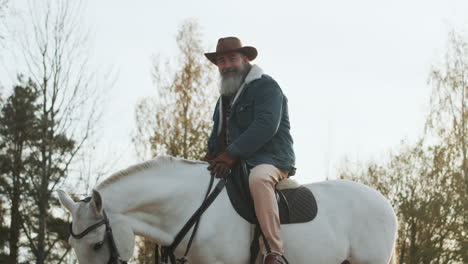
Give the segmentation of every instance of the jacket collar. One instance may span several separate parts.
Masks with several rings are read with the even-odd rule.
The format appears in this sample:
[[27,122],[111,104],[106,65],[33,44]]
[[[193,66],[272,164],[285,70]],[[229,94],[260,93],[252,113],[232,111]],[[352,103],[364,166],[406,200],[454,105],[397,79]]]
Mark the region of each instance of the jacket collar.
[[247,84],[253,81],[261,78],[264,73],[262,69],[257,65],[253,64],[255,65],[252,65],[251,69],[247,75],[245,79],[244,83]]

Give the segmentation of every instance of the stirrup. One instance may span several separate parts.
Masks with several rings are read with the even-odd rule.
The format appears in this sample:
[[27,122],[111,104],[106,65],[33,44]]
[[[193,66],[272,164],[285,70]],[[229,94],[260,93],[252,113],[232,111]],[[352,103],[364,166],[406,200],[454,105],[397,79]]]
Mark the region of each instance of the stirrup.
[[279,255],[283,260],[285,264],[289,264],[288,260],[286,258],[282,253],[274,251],[271,251],[267,253],[263,256],[262,264],[266,263],[265,262],[266,257],[271,254],[274,253]]
[[264,264],[267,256],[271,255],[272,254],[277,254],[283,258],[284,260],[283,254],[279,253],[281,252],[272,251],[274,250],[268,252],[264,255],[263,256],[262,264]]

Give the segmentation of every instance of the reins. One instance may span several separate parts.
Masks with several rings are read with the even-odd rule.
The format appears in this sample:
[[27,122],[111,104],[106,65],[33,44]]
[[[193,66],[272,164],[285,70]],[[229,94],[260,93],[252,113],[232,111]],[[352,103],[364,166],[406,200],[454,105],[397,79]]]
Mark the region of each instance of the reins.
[[[199,221],[202,215],[206,210],[212,203],[216,198],[222,190],[226,184],[227,178],[222,178],[215,187],[211,193],[210,193],[214,180],[214,175],[211,175],[209,186],[207,191],[205,195],[205,199],[200,206],[190,218],[178,233],[174,239],[171,245],[161,247],[161,259],[163,264],[169,264],[168,260],[172,264],[182,264],[187,262],[187,255],[190,249],[193,239],[198,228]],[[178,259],[175,258],[174,252],[177,247],[185,236],[195,224],[195,227],[189,240],[189,242],[183,257]]]

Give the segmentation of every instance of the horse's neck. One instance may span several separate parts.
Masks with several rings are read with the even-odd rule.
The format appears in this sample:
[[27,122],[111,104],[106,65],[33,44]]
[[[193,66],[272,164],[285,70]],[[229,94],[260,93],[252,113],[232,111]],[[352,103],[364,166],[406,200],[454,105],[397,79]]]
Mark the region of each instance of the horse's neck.
[[106,210],[120,215],[129,222],[136,234],[149,238],[163,245],[171,243],[175,235],[185,222],[201,203],[203,199],[204,194],[209,182],[209,174],[204,165],[176,164],[173,166],[160,169],[156,167],[146,169],[125,177],[114,183],[104,187],[100,191],[104,201]]

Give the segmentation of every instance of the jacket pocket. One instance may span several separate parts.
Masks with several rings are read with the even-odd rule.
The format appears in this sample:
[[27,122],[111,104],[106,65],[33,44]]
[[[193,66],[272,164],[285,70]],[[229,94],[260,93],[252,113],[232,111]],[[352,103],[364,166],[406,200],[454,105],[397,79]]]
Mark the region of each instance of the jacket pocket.
[[253,122],[254,116],[254,106],[253,101],[248,101],[250,102],[241,103],[237,106],[236,111],[236,118],[237,124],[238,126],[243,128],[247,127]]

